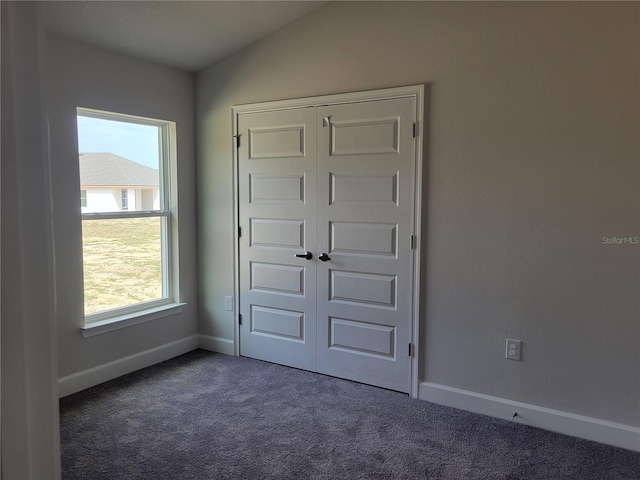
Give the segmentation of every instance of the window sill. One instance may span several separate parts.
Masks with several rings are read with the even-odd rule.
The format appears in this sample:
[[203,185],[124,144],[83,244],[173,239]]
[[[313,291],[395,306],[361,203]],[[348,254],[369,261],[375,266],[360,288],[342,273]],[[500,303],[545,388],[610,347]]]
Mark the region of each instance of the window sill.
[[138,312],[128,314],[103,320],[90,323],[81,328],[82,337],[86,338],[120,329],[154,320],[175,314],[180,313],[185,303],[173,303],[161,306]]

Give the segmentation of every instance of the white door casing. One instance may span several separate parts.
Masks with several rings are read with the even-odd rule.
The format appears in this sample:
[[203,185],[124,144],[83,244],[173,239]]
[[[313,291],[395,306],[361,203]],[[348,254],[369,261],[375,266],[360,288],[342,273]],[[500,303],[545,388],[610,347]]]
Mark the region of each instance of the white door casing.
[[[236,306],[243,319],[236,336],[236,353],[417,395],[417,353],[414,347],[418,336],[419,242],[413,242],[420,226],[421,139],[418,135],[422,117],[422,86],[233,107],[234,135],[240,139],[234,163],[238,192],[236,208],[238,226],[243,230],[236,249]],[[308,252],[314,256],[310,259],[293,257]]]

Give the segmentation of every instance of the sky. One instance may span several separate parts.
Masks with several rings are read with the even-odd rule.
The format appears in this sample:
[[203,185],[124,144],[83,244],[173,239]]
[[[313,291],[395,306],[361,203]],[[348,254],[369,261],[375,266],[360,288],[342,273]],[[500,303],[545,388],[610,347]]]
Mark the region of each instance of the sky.
[[155,169],[159,169],[159,140],[158,127],[78,116],[77,118],[78,128],[79,153],[102,152],[110,152],[130,160]]

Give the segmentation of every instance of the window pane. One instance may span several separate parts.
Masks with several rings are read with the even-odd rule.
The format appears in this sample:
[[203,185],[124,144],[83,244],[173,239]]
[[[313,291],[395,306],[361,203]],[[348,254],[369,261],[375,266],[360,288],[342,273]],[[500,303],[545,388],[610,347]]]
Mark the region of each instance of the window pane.
[[[161,129],[158,125],[148,125],[77,115],[80,179],[80,189],[85,192],[83,213],[153,210],[165,209],[161,204],[162,195],[160,177],[161,151],[160,145]],[[143,199],[144,191],[151,201]]]
[[163,299],[162,262],[162,233],[165,217],[83,220],[83,249],[84,273],[85,315],[110,309],[128,306],[147,301]]

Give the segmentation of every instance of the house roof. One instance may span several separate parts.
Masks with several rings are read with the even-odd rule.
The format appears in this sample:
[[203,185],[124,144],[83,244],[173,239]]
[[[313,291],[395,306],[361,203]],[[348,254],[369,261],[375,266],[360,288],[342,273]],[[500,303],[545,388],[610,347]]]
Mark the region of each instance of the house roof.
[[118,186],[159,187],[159,173],[158,169],[154,169],[140,164],[109,152],[99,152],[97,153],[82,153],[79,155],[80,175],[80,180],[81,186]]

